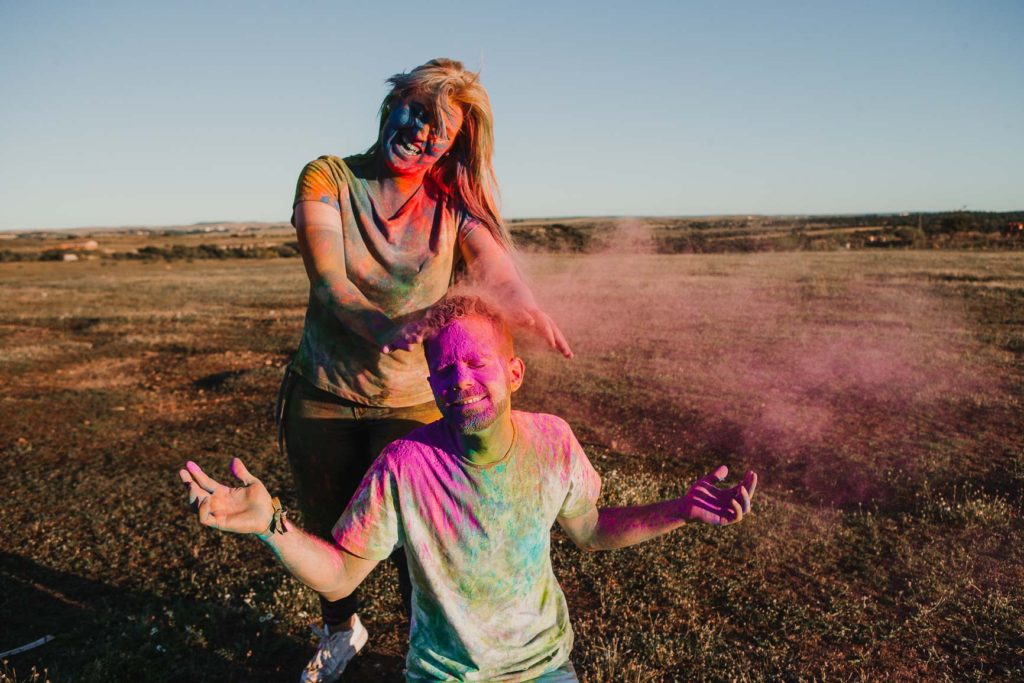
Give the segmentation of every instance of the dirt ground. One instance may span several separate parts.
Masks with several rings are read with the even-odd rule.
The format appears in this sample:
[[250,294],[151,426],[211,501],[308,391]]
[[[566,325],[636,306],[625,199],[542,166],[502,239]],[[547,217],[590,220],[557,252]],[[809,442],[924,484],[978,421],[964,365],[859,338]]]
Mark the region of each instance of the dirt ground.
[[[524,255],[523,267],[543,303],[572,341],[579,357],[568,362],[525,340],[526,381],[514,404],[520,409],[558,413],[569,421],[603,478],[603,505],[623,505],[683,494],[692,480],[720,463],[761,474],[753,516],[726,530],[692,526],[636,548],[598,554],[581,554],[556,529],[552,545],[556,573],[566,593],[577,641],[572,655],[583,681],[854,680],[1019,680],[1024,677],[1024,412],[1024,254],[890,251],[711,255]],[[0,552],[0,652],[52,634],[55,640],[2,663],[0,680],[292,681],[311,652],[316,596],[285,575],[258,542],[201,529],[189,514],[175,472],[188,457],[224,477],[228,458],[239,455],[293,511],[297,506],[287,465],[277,453],[272,408],[282,373],[299,340],[308,287],[299,260],[21,262],[0,264],[0,440],[3,540]],[[406,642],[393,569],[381,566],[367,582],[364,616],[372,638],[344,681],[400,681]]]

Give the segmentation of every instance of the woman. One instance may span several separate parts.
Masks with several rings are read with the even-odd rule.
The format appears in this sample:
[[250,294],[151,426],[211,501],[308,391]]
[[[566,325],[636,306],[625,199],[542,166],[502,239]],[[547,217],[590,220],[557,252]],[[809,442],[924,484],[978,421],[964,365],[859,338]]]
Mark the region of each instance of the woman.
[[[428,373],[417,335],[406,324],[443,296],[459,274],[494,291],[518,320],[528,325],[568,358],[572,350],[555,324],[538,307],[510,257],[511,240],[498,212],[493,167],[493,124],[488,96],[477,76],[452,59],[437,59],[388,80],[392,87],[381,108],[378,140],[366,153],[347,158],[321,157],[304,167],[297,185],[292,220],[311,287],[301,344],[282,385],[278,409],[280,443],[292,467],[305,527],[326,540],[376,454],[387,444],[421,424],[440,418],[426,380]],[[356,595],[337,602],[320,601],[325,625],[319,648],[303,674],[301,681],[335,681],[349,661],[368,637],[357,616],[358,601]],[[401,591],[408,612],[410,585],[402,552],[391,557],[399,569]]]

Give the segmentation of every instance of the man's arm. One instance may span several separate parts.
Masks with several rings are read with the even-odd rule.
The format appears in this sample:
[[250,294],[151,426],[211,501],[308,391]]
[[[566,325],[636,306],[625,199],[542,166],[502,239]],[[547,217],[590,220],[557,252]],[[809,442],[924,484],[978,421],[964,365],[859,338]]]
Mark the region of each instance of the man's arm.
[[742,483],[725,491],[714,486],[728,475],[728,469],[723,465],[712,473],[698,480],[684,497],[641,506],[599,509],[593,504],[583,514],[569,518],[558,516],[558,523],[578,547],[587,551],[606,550],[627,547],[659,536],[682,526],[688,521],[693,520],[719,525],[738,523],[751,508],[751,497],[756,487],[757,477],[754,472],[748,472]]
[[263,484],[247,470],[240,459],[234,458],[231,463],[231,472],[241,483],[241,487],[228,487],[207,476],[196,463],[189,461],[178,474],[188,491],[189,503],[197,508],[199,522],[206,526],[235,533],[255,534],[269,546],[287,570],[301,582],[332,601],[348,596],[379,562],[355,556],[304,531],[284,519],[285,533],[269,530],[274,514],[272,499]]
[[368,300],[347,276],[341,218],[338,210],[330,205],[313,201],[300,201],[294,208],[294,221],[299,248],[314,295],[345,325],[378,348],[384,347],[396,330],[395,324],[381,309]]
[[293,576],[328,600],[335,601],[350,595],[377,565],[378,561],[361,558],[308,533],[285,520],[286,532],[259,536],[273,551],[281,563]]

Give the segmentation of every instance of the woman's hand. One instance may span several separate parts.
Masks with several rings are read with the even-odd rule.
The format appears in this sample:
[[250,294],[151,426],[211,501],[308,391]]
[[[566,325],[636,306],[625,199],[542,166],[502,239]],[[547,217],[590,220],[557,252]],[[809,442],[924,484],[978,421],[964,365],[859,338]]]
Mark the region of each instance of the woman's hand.
[[417,344],[421,344],[426,334],[426,328],[421,319],[413,322],[400,326],[395,332],[391,339],[382,347],[382,353],[389,354],[397,350],[401,350],[408,351]]
[[550,347],[560,352],[567,358],[573,358],[574,354],[565,337],[551,317],[535,305],[526,304],[509,311],[513,318],[513,323],[531,330],[546,341]]
[[[510,318],[509,322],[516,326],[529,329],[546,340],[550,347],[559,351],[567,358],[573,358],[574,354],[563,334],[551,318],[532,302],[516,306],[507,302],[509,296],[501,307]],[[409,350],[414,346],[422,343],[426,333],[425,326],[417,322],[399,328],[395,335],[382,349],[383,353],[388,354],[398,350]]]
[[531,330],[546,341],[550,347],[557,350],[567,358],[575,356],[564,335],[552,319],[538,307],[532,293],[522,277],[510,253],[496,242],[489,230],[484,227],[477,227],[462,241],[462,249],[472,281],[492,293],[498,304],[514,324]]
[[189,503],[198,511],[198,520],[201,524],[226,531],[245,534],[266,532],[269,527],[274,514],[272,498],[262,483],[247,470],[240,458],[233,458],[230,464],[231,473],[243,484],[238,487],[229,487],[219,483],[207,476],[195,462],[187,461],[186,468],[179,471],[179,477],[187,488]]
[[698,480],[689,490],[683,499],[683,515],[688,519],[715,525],[729,525],[740,521],[751,508],[751,499],[757,484],[757,475],[752,471],[748,471],[742,482],[736,486],[726,490],[719,489],[716,485],[728,476],[728,468],[723,465],[710,474]]

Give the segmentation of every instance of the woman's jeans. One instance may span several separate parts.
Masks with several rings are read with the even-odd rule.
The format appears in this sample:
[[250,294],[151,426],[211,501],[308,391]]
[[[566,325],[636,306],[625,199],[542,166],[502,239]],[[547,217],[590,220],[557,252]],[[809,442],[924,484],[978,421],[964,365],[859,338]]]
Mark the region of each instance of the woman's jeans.
[[[280,449],[288,458],[294,476],[304,529],[330,542],[332,529],[356,491],[369,466],[385,446],[419,426],[440,419],[441,415],[433,402],[405,408],[378,408],[357,404],[317,388],[300,375],[289,370],[281,384],[276,411]],[[341,624],[358,611],[358,598],[356,593],[334,602],[320,598],[324,623]],[[410,613],[411,585],[403,549],[398,549],[390,558],[398,569],[400,590],[406,614]]]

